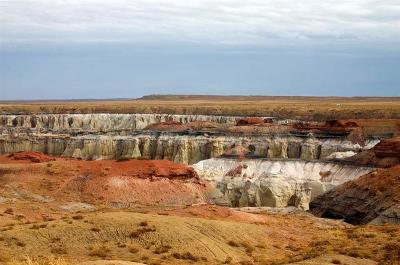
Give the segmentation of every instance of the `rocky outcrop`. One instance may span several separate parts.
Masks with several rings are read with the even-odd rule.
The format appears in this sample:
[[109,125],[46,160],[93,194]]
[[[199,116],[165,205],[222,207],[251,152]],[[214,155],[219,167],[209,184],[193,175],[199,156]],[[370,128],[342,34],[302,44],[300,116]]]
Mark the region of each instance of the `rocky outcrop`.
[[365,150],[358,154],[347,159],[349,161],[356,164],[361,165],[369,165],[379,167],[389,167],[400,164],[400,136],[396,137],[382,140],[371,149],[369,150]]
[[319,195],[334,187],[347,181],[358,177],[371,171],[371,168],[349,166],[332,163],[279,160],[275,161],[267,160],[247,160],[241,161],[233,159],[208,159],[192,165],[201,178],[205,180],[221,192],[221,195],[231,207],[258,207],[262,206],[275,207],[279,207],[294,206],[302,209],[307,210],[309,206],[309,202]]
[[390,157],[400,159],[400,136],[399,136],[392,138],[383,140],[379,143],[373,148],[373,151],[377,158],[383,158]]
[[195,121],[206,121],[234,125],[239,117],[231,116],[194,115],[150,114],[40,114],[36,115],[0,115],[0,126],[13,128],[17,127],[38,130],[64,131],[64,132],[80,130],[81,131],[102,131],[100,132],[123,130],[136,130],[143,129],[151,124],[172,121],[182,123],[187,123]]
[[347,182],[329,191],[314,199],[310,205],[311,211],[318,216],[329,218],[343,219],[347,222],[354,224],[365,224],[370,222],[375,224],[390,223],[400,223],[400,166],[396,166],[388,169],[378,169],[355,180]]
[[312,160],[325,159],[333,153],[350,151],[358,152],[364,149],[360,145],[338,139],[324,139],[289,137],[255,136],[251,137],[241,136],[185,135],[166,133],[156,134],[152,133],[127,136],[113,135],[89,135],[73,136],[58,134],[20,134],[15,135],[9,134],[0,135],[0,154],[24,151],[34,151],[56,156],[74,157],[88,160],[107,159],[139,158],[156,159],[165,159],[187,164],[192,164],[209,158],[218,157],[238,146],[245,148],[249,156],[269,158],[282,158]]
[[46,155],[42,153],[36,152],[18,152],[8,155],[14,160],[21,160],[30,161],[36,163],[40,163],[54,161],[55,159],[56,158],[52,157]]
[[246,118],[242,118],[237,121],[236,125],[239,126],[255,125],[268,124],[272,123],[274,121],[270,118],[264,118],[252,117],[248,117]]

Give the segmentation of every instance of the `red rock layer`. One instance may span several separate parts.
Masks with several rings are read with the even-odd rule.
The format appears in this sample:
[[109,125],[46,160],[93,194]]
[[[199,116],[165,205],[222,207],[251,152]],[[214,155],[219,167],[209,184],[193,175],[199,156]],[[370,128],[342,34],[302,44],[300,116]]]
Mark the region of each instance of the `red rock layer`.
[[10,157],[15,160],[21,160],[30,161],[35,163],[39,163],[53,161],[56,159],[52,157],[39,152],[18,152],[16,153],[10,154],[9,158]]
[[325,193],[313,200],[310,205],[310,209],[316,216],[339,219],[343,219],[349,223],[358,224],[365,224],[379,217],[382,219],[382,215],[387,215],[386,211],[389,210],[394,223],[400,222],[400,212],[396,212],[400,210],[400,165],[386,169],[379,169],[363,176],[356,180],[347,182]]

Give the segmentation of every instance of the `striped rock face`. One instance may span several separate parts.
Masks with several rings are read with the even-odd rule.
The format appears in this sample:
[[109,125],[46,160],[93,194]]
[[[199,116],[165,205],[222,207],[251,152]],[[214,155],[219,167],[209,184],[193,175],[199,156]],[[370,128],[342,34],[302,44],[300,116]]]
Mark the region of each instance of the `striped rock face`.
[[231,207],[243,207],[252,206],[259,207],[263,206],[272,207],[281,207],[294,206],[306,210],[309,208],[310,201],[317,196],[338,185],[350,180],[355,179],[362,175],[369,173],[373,169],[366,167],[358,167],[336,163],[322,162],[310,162],[299,160],[267,160],[257,159],[240,161],[232,159],[209,159],[194,164],[193,167],[201,178],[209,183],[220,191],[221,195]]

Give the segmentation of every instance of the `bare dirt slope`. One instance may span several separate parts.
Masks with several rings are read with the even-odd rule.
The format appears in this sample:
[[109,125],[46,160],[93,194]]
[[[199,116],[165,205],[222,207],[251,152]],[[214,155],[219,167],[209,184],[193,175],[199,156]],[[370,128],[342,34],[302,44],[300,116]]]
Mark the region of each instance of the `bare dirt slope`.
[[[23,152],[10,156],[4,155],[0,157],[0,203],[0,212],[12,209],[15,215],[20,215],[27,221],[36,221],[59,215],[59,209],[72,211],[83,210],[92,210],[103,207],[124,208],[157,206],[172,207],[205,202],[207,190],[206,184],[200,181],[194,170],[186,165],[178,164],[165,160],[160,161],[154,160],[131,160],[118,162],[109,160],[95,161],[84,161],[75,159],[57,158],[29,152]],[[0,217],[0,221],[7,222],[13,216],[5,215]],[[32,209],[31,200],[37,203],[36,210]],[[38,159],[43,159],[48,162],[37,163]]]

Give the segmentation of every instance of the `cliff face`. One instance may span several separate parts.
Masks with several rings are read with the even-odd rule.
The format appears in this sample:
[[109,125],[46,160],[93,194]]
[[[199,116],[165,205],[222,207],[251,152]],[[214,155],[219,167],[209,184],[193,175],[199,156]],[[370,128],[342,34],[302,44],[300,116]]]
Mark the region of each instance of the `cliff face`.
[[274,137],[266,136],[250,137],[218,136],[202,135],[198,136],[173,134],[143,134],[127,136],[113,135],[91,135],[73,136],[57,134],[20,134],[6,134],[0,135],[0,154],[22,151],[35,151],[57,156],[73,157],[91,160],[106,159],[140,158],[155,159],[165,159],[187,164],[192,164],[202,160],[220,156],[236,146],[242,146],[253,156],[268,158],[282,158],[311,160],[324,159],[333,153],[350,151],[358,152],[363,148],[359,145],[344,140],[328,139],[329,140],[311,138],[307,139],[294,137]]
[[205,121],[235,125],[237,117],[231,116],[192,115],[151,114],[44,114],[42,115],[0,115],[0,126],[9,127],[17,127],[35,129],[42,129],[56,131],[71,131],[75,130],[100,131],[131,130],[142,129],[152,124],[169,121],[173,121],[183,123],[187,123],[195,121]]
[[328,218],[343,219],[348,222],[354,224],[362,224],[371,223],[375,224],[390,223],[400,223],[400,166],[396,166],[388,169],[379,169],[352,181],[343,184],[314,199],[310,206],[313,213],[319,216]]
[[337,158],[357,153],[366,148],[372,147],[377,141],[371,140],[362,145],[353,143],[338,135],[326,133],[318,136],[313,134],[293,132],[294,128],[290,125],[293,121],[279,121],[257,118],[250,118],[269,122],[260,127],[242,126],[235,126],[240,117],[227,116],[151,114],[41,114],[39,115],[0,115],[0,154],[22,151],[36,151],[57,156],[73,157],[91,160],[105,159],[143,158],[154,159],[165,159],[187,164],[192,164],[202,160],[220,156],[229,153],[233,148],[240,147],[250,157],[314,160]]
[[368,150],[363,151],[356,155],[347,159],[350,162],[360,165],[372,165],[378,167],[391,167],[400,164],[400,136],[399,136],[388,139],[384,139],[382,140],[372,148]]
[[280,207],[294,206],[306,210],[309,208],[309,203],[317,196],[346,181],[354,179],[371,171],[372,168],[347,166],[333,163],[297,161],[279,160],[281,161],[259,160],[248,160],[240,161],[232,159],[208,159],[193,165],[194,169],[202,179],[207,181],[221,192],[221,196],[230,206],[235,207],[257,206]]

